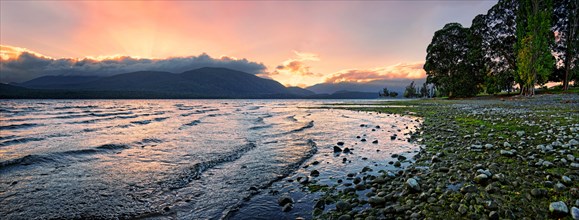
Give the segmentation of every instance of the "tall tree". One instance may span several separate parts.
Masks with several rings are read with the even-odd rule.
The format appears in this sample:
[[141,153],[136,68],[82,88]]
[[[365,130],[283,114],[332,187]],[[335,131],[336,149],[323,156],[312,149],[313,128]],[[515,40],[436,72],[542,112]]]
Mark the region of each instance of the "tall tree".
[[469,71],[473,70],[468,62],[469,40],[469,29],[461,26],[463,25],[456,23],[448,23],[440,30],[436,31],[430,44],[427,49],[427,55],[424,67],[427,75],[427,82],[433,84],[437,91],[444,95],[451,97],[457,97],[472,96],[478,94],[478,88],[477,84],[481,81],[477,77]]
[[[487,91],[493,93],[505,90],[510,92],[515,82],[516,68],[516,58],[515,45],[517,41],[517,37],[516,32],[517,28],[516,21],[519,4],[519,0],[501,0],[488,11],[484,19],[485,25],[477,25],[482,36],[482,49],[484,54],[487,73],[486,81]],[[473,20],[473,27],[476,25]]]
[[534,96],[534,88],[536,84],[542,84],[546,83],[548,76],[552,71],[554,64],[554,59],[549,48],[553,41],[553,34],[550,30],[551,26],[552,2],[548,0],[527,0],[520,2],[520,9],[517,18],[517,66],[518,79],[521,89],[521,95]]
[[578,55],[579,45],[579,0],[559,0],[554,2],[553,7],[553,26],[552,30],[556,33],[555,44],[553,50],[555,54],[557,69],[552,79],[563,82],[563,89],[568,90],[570,80],[578,78],[577,73],[577,68],[579,61]]

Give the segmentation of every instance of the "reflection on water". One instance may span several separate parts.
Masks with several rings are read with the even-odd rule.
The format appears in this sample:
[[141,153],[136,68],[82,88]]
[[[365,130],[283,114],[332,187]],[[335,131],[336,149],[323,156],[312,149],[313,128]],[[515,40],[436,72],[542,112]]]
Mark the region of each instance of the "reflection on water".
[[[112,101],[96,100],[5,100],[0,103],[0,215],[9,219],[30,218],[218,218],[228,215],[231,209],[238,207],[257,190],[264,192],[274,187],[283,188],[285,183],[284,177],[290,178],[312,170],[300,166],[314,160],[322,162],[317,168],[322,174],[318,181],[332,183],[331,176],[337,176],[354,166],[378,165],[386,167],[391,154],[411,150],[412,146],[404,140],[404,135],[418,124],[413,118],[338,110],[298,108],[321,105],[329,101],[269,100],[116,100]],[[332,148],[336,141],[344,141],[356,153],[350,155],[333,155]],[[256,216],[264,214],[249,208],[236,216]],[[352,161],[363,159],[364,163],[341,163],[346,156]],[[391,134],[398,134],[399,140],[390,140]],[[355,136],[363,136],[369,142],[362,142]],[[265,205],[257,209],[273,209]],[[379,144],[371,144],[372,140],[379,140]],[[261,204],[259,199],[251,200]],[[276,210],[266,214],[271,216]]]

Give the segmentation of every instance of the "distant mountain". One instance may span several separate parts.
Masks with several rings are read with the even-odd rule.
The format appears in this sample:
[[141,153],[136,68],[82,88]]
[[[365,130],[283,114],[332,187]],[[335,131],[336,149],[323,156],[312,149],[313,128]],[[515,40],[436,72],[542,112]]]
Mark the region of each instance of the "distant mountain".
[[16,85],[32,89],[37,93],[47,89],[59,91],[58,94],[67,91],[83,96],[96,97],[100,93],[107,97],[118,95],[125,97],[129,94],[134,94],[135,98],[146,98],[144,93],[154,97],[205,98],[300,98],[314,94],[310,91],[295,87],[287,88],[274,80],[261,78],[249,73],[223,68],[214,68],[206,67],[177,74],[167,72],[151,71],[144,71],[121,74],[102,78],[94,77],[48,76],[38,78]]
[[363,83],[346,82],[338,83],[322,83],[311,86],[306,88],[308,90],[314,92],[318,94],[332,94],[341,91],[350,91],[365,92],[377,94],[382,91],[385,86],[391,91],[398,92],[400,97],[405,89],[412,81],[415,81],[415,84],[420,86],[424,83],[425,79],[412,80],[402,79],[397,79],[395,80],[380,80]]
[[14,85],[28,88],[49,89],[60,88],[76,84],[89,82],[97,80],[101,77],[93,76],[43,76],[38,78],[37,78],[21,83],[15,83]]

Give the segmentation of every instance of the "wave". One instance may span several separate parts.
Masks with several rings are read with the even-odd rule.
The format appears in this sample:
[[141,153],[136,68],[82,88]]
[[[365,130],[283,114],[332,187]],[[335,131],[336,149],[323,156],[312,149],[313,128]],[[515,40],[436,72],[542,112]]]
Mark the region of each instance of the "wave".
[[41,126],[41,124],[31,123],[26,123],[22,124],[15,124],[3,126],[0,126],[0,130],[8,130],[25,129],[30,128],[38,126]]
[[292,115],[285,118],[291,121],[295,122],[299,121],[294,117],[297,115]]
[[133,121],[130,123],[135,124],[144,125],[152,123],[151,122],[151,120],[143,120],[139,121]]
[[250,127],[249,130],[259,130],[273,127],[273,124],[267,124],[269,125],[258,126]]
[[191,122],[186,124],[183,124],[183,126],[194,126],[202,122],[199,120],[195,120]]
[[157,117],[159,118],[154,118],[153,120],[158,122],[163,121],[169,118],[170,117]]
[[306,129],[311,128],[314,126],[314,122],[313,120],[311,121],[302,127],[297,129],[295,129],[287,133],[291,133],[300,132]]
[[23,157],[5,161],[0,161],[0,170],[12,167],[19,166],[26,166],[35,164],[50,163],[60,163],[69,162],[75,158],[72,157],[78,156],[91,155],[93,154],[119,152],[117,151],[130,148],[130,146],[122,144],[106,144],[93,148],[85,149],[68,151],[37,155],[28,155]]
[[57,110],[68,109],[83,109],[92,108],[96,108],[99,106],[93,105],[88,105],[86,106],[69,106],[57,107],[53,108]]
[[[318,150],[316,142],[308,138],[307,144],[310,148],[303,157],[299,160],[293,163],[288,165],[282,172],[282,174],[271,180],[258,188],[263,189],[267,189],[276,182],[282,180],[292,173],[294,172],[302,166],[304,162],[310,158],[315,154],[316,154]],[[256,192],[251,193],[247,196],[239,201],[236,205],[226,208],[222,213],[221,219],[230,219],[235,212],[239,210],[243,203],[243,201],[249,201],[254,195],[258,194],[257,190]]]
[[201,174],[205,171],[220,164],[237,160],[238,159],[247,152],[255,148],[257,146],[253,143],[248,143],[227,154],[221,156],[215,159],[202,162],[194,164],[193,165],[182,170],[176,179],[170,180],[161,184],[162,186],[171,190],[182,188],[184,187],[192,181],[200,178]]
[[21,138],[5,141],[0,143],[0,147],[13,145],[18,144],[22,144],[35,141],[41,141],[46,139],[44,138],[29,137],[25,138]]

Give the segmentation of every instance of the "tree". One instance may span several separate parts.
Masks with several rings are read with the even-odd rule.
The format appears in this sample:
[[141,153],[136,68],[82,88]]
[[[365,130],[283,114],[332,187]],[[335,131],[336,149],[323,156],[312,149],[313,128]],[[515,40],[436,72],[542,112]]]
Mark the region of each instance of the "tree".
[[391,91],[389,94],[390,97],[394,98],[398,96],[399,94],[397,92]]
[[[479,30],[482,35],[482,48],[485,59],[486,71],[485,83],[487,92],[492,94],[504,90],[510,92],[514,86],[517,66],[515,46],[517,39],[516,31],[517,27],[516,22],[519,5],[519,0],[500,0],[497,4],[490,9],[485,16],[484,22],[485,26],[478,26],[483,30]],[[474,20],[472,25],[475,26]]]
[[428,97],[428,87],[426,83],[424,83],[420,90],[420,97]]
[[557,69],[550,80],[561,81],[563,82],[563,90],[567,90],[569,86],[569,81],[577,78],[577,67],[579,64],[578,52],[579,48],[579,0],[559,0],[554,2],[553,17],[553,26],[552,30],[556,33],[555,44],[553,50],[555,54]]
[[383,89],[383,90],[380,94],[381,97],[388,97],[389,95],[389,91],[386,87],[384,88]]
[[413,80],[406,88],[404,94],[402,95],[406,98],[413,98],[417,96],[415,84],[414,86],[414,81]]
[[431,42],[428,47],[426,61],[424,66],[427,76],[427,83],[432,83],[437,90],[443,95],[447,95],[450,97],[458,97],[473,96],[477,94],[479,90],[478,84],[482,81],[477,74],[472,73],[474,66],[469,63],[468,55],[469,51],[469,35],[469,29],[457,23],[448,23],[440,30],[436,31]]
[[552,3],[548,0],[531,0],[529,1],[522,1],[520,6],[519,15],[517,18],[517,36],[518,40],[516,45],[517,51],[517,75],[521,90],[521,95],[525,95],[530,96],[534,95],[534,88],[536,84],[542,84],[546,83],[549,75],[552,71],[554,64],[554,60],[550,50],[550,46],[553,41],[553,35],[550,29],[551,25]]

